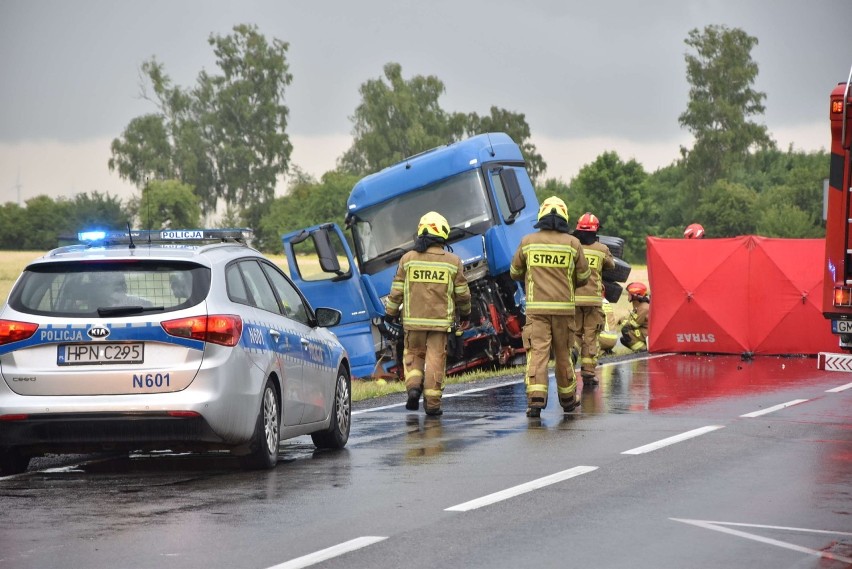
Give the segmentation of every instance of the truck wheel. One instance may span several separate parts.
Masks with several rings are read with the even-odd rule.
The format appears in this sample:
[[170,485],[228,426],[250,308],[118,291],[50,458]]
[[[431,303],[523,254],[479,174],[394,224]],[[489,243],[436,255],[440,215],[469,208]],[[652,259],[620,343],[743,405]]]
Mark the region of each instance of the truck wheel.
[[10,475],[24,473],[27,469],[31,458],[21,453],[18,449],[13,447],[0,450],[0,474],[5,475]]
[[280,415],[276,389],[271,378],[266,381],[263,392],[254,433],[250,442],[250,454],[240,457],[241,466],[246,469],[253,470],[272,469],[277,463],[280,438]]
[[609,248],[610,251],[613,256],[619,258],[623,257],[624,249],[624,244],[625,242],[623,238],[605,235],[598,235],[598,240]]
[[606,269],[602,271],[601,276],[604,281],[621,282],[626,282],[629,278],[630,273],[632,269],[631,265],[618,257],[614,258],[615,266],[613,269]]
[[318,448],[339,449],[344,447],[348,440],[351,424],[351,382],[349,374],[345,368],[341,366],[337,375],[333,406],[332,404],[330,424],[326,430],[317,432],[311,434],[314,445]]
[[623,291],[623,287],[616,282],[608,281],[603,281],[604,289],[604,295],[607,301],[613,304],[617,303],[620,298]]

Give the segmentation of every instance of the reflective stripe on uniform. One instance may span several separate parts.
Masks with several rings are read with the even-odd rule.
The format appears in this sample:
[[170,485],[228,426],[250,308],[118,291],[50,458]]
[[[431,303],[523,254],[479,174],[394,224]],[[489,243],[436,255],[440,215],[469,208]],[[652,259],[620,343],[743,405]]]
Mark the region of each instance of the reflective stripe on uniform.
[[409,317],[404,318],[404,322],[406,326],[442,327],[440,328],[446,327],[448,332],[452,323],[452,319],[439,319],[417,318]]
[[535,384],[527,383],[526,390],[527,394],[532,393],[538,392],[542,392],[547,393],[548,389],[548,386],[544,384]]
[[426,389],[423,393],[425,397],[438,398],[439,400],[442,396],[442,390],[434,389]]
[[547,309],[570,310],[575,310],[575,302],[540,301],[529,301],[525,304],[528,309]]

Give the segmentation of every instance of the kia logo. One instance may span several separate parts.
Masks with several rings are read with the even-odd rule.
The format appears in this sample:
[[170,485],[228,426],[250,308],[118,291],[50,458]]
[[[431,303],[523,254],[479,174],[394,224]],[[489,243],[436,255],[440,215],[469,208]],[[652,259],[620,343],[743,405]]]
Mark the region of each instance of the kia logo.
[[100,326],[94,326],[87,331],[88,336],[94,339],[104,339],[110,334],[110,330],[108,328]]

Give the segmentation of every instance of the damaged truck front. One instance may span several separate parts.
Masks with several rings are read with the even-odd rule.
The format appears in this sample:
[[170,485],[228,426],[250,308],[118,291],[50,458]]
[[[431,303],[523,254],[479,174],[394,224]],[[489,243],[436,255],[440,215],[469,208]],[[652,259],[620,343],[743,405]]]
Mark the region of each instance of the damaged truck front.
[[323,224],[282,236],[292,278],[314,306],[334,306],[342,311],[343,317],[335,332],[350,354],[354,377],[397,375],[401,341],[399,330],[384,325],[384,302],[402,254],[412,249],[418,219],[429,210],[444,214],[452,228],[447,244],[461,258],[473,297],[470,327],[453,335],[455,349],[448,351],[448,374],[484,365],[516,365],[524,362],[522,339],[524,293],[518,282],[509,279],[509,263],[522,237],[534,230],[538,203],[519,148],[506,133],[487,133],[425,152],[362,179],[354,187],[347,202],[346,227],[351,233],[352,248],[337,224]]

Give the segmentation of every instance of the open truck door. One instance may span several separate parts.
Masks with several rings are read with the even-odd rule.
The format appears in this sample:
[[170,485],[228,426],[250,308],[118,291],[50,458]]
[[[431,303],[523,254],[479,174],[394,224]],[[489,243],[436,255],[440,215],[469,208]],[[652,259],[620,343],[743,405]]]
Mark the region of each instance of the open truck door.
[[313,306],[333,307],[341,311],[342,317],[339,324],[331,328],[348,352],[354,377],[365,377],[373,375],[376,367],[376,354],[382,350],[384,340],[372,322],[384,315],[384,308],[370,280],[361,274],[355,262],[350,248],[339,225],[331,223],[319,225],[285,234],[282,238],[291,278]]

